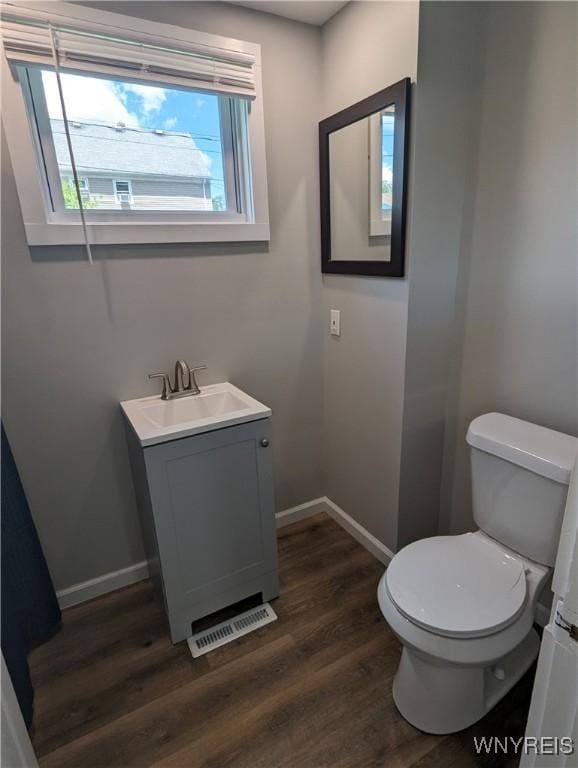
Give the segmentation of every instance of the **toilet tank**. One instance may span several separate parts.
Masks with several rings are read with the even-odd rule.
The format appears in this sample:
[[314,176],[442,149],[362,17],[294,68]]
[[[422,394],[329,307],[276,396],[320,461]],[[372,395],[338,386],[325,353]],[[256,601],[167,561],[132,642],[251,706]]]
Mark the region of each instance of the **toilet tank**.
[[528,559],[549,566],[554,566],[570,477],[578,446],[576,438],[502,414],[488,413],[473,420],[469,427],[466,439],[470,447],[472,478],[472,494],[474,519],[481,530]]

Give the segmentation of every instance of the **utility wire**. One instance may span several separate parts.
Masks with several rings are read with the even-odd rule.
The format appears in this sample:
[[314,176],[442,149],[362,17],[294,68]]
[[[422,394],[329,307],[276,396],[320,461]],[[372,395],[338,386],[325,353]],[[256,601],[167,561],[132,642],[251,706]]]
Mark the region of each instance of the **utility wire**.
[[[163,129],[157,129],[151,128],[147,129],[143,128],[136,128],[125,125],[122,129],[124,131],[131,131],[137,133],[153,133],[157,130],[162,130],[164,135],[184,137],[186,138],[191,137],[201,138],[212,141],[221,141],[221,136],[196,134],[188,132],[176,132]],[[87,126],[100,127],[104,127],[114,129],[118,129],[118,124],[99,122],[86,121],[75,119],[70,119],[69,122]],[[58,120],[63,121],[59,118],[50,118],[50,120]]]

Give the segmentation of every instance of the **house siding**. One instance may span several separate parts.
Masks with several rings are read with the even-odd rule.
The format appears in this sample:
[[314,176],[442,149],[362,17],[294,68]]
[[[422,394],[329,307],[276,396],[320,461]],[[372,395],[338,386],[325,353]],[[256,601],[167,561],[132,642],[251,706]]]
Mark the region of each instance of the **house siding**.
[[203,179],[191,179],[186,181],[174,178],[162,179],[154,178],[134,179],[127,175],[119,176],[117,178],[130,181],[132,190],[132,201],[130,205],[122,205],[117,201],[114,189],[112,177],[92,176],[85,176],[80,168],[79,175],[83,178],[88,178],[90,200],[95,203],[97,209],[116,210],[126,209],[159,210],[173,211],[178,210],[208,211],[213,210],[211,198],[211,184],[209,179],[205,181],[205,193],[203,196]]
[[[164,196],[168,197],[175,196],[179,197],[184,196],[192,198],[197,198],[210,197],[210,181],[206,182],[205,195],[203,191],[203,182],[201,179],[184,182],[179,180],[141,179],[132,180],[132,191],[134,196]],[[179,192],[175,195],[177,186]]]
[[111,178],[101,178],[91,176],[87,177],[90,195],[96,194],[114,197],[114,192]]

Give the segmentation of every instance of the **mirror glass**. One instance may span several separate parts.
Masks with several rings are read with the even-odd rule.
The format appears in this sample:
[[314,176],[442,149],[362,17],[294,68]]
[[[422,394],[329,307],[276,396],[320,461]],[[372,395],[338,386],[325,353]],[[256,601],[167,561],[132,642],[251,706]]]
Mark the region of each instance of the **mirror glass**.
[[391,261],[391,229],[393,174],[393,149],[396,107],[392,105],[332,132],[329,136],[331,261]]

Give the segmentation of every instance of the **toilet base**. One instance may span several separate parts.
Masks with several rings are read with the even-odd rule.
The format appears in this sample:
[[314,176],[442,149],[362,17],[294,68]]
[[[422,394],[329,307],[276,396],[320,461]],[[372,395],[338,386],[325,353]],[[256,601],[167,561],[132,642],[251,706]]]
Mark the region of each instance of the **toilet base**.
[[459,731],[475,723],[494,707],[522,676],[537,657],[540,643],[537,633],[532,629],[521,643],[512,651],[488,667],[456,666],[418,653],[404,646],[400,663],[393,685],[393,697],[398,710],[404,718],[418,729],[430,734],[446,734]]

